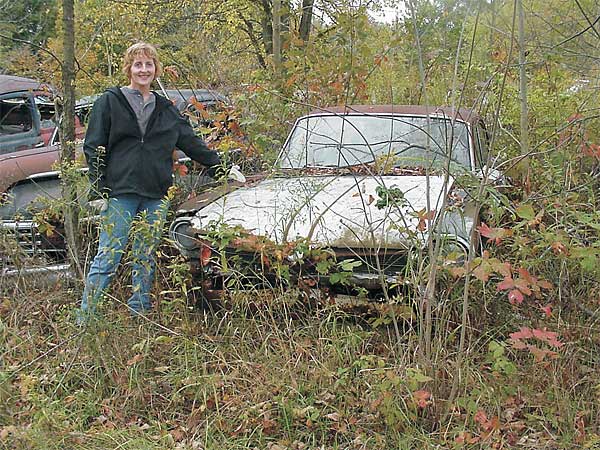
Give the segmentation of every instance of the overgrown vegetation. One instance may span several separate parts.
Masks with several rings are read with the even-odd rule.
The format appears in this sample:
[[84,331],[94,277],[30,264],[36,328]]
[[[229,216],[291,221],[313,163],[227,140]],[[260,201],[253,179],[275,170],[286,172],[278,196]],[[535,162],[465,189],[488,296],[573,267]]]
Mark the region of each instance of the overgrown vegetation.
[[[146,320],[132,321],[121,301],[129,296],[125,266],[102,309],[104,316],[89,329],[75,327],[72,314],[81,296],[81,280],[41,285],[31,279],[0,280],[0,446],[7,448],[76,448],[281,449],[546,448],[600,448],[599,370],[600,252],[599,158],[598,7],[595,1],[531,1],[525,5],[530,154],[522,154],[521,141],[515,3],[497,0],[482,2],[419,1],[406,3],[406,14],[391,24],[373,23],[365,10],[340,1],[323,5],[322,21],[315,16],[310,36],[300,33],[301,9],[285,4],[282,64],[276,71],[271,62],[273,50],[263,32],[269,29],[272,11],[243,0],[217,2],[163,4],[87,1],[77,2],[78,90],[82,96],[123,81],[118,66],[120,55],[131,41],[142,38],[157,43],[168,66],[166,81],[182,87],[213,87],[228,94],[235,104],[202,133],[225,153],[242,146],[244,158],[272,160],[296,116],[326,105],[368,103],[445,104],[474,107],[487,116],[491,138],[489,167],[505,172],[512,182],[507,190],[486,184],[482,223],[475,238],[487,241],[481,252],[472,251],[466,261],[436,260],[436,265],[423,265],[411,281],[418,289],[374,305],[360,315],[330,303],[325,295],[315,304],[301,288],[257,290],[243,293],[232,287],[220,310],[203,312],[191,308],[196,293],[186,263],[165,244],[161,252],[156,286],[157,312]],[[48,53],[9,38],[35,40],[60,59],[60,24],[40,18],[40,2],[32,2],[30,31],[2,25],[2,70],[59,82],[58,64]],[[38,219],[51,233],[55,218]],[[418,319],[409,325],[402,320],[416,311]],[[181,194],[182,199],[196,190],[193,185]],[[57,5],[49,1],[47,11],[52,14]],[[221,230],[214,239],[228,238]]]

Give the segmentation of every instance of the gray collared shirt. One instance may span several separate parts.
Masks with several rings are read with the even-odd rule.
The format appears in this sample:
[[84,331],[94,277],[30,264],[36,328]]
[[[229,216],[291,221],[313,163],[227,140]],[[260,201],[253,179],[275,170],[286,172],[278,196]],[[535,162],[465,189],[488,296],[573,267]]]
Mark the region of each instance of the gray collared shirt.
[[152,92],[148,101],[144,102],[143,96],[140,91],[124,86],[120,88],[127,99],[133,110],[135,112],[139,127],[143,135],[145,134],[149,119],[155,107],[156,101],[155,96]]

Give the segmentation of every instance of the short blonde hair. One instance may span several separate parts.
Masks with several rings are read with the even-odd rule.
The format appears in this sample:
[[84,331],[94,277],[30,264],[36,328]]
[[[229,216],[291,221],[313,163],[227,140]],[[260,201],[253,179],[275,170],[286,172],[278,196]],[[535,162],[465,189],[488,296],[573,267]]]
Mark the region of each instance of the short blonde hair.
[[156,70],[155,71],[155,78],[161,76],[163,71],[163,67],[158,57],[158,53],[156,49],[153,45],[143,42],[139,42],[129,47],[125,52],[123,58],[123,72],[130,80],[131,76],[131,67],[136,57],[141,55],[153,59]]

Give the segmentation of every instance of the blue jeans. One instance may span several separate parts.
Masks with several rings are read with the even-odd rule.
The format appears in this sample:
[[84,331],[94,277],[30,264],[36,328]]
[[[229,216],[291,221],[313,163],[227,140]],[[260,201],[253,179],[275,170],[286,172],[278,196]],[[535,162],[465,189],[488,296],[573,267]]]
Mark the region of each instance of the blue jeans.
[[167,213],[168,203],[167,199],[152,199],[133,194],[128,194],[108,199],[108,208],[101,213],[101,230],[99,240],[98,252],[92,263],[87,277],[81,305],[81,316],[93,315],[99,300],[109,285],[112,278],[115,274],[126,247],[133,222],[136,217],[141,218],[142,226],[135,228],[131,251],[132,273],[132,284],[133,292],[127,303],[132,313],[139,313],[151,309],[150,292],[154,277],[155,263],[155,251],[160,241]]

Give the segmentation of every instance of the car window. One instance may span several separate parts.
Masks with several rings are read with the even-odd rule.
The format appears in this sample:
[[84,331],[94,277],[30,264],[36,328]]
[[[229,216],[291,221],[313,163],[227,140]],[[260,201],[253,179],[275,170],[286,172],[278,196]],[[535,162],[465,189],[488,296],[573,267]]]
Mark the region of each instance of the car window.
[[4,153],[26,148],[30,148],[42,143],[43,139],[40,135],[40,120],[39,113],[34,103],[33,97],[25,93],[18,93],[16,94],[7,94],[0,96],[0,153]]
[[0,99],[0,134],[9,135],[28,132],[32,129],[34,121],[31,103],[27,97],[13,97],[13,98]]
[[345,167],[373,162],[380,157],[391,157],[397,166],[413,166],[444,167],[448,159],[457,164],[468,168],[472,167],[469,149],[469,135],[467,125],[457,121],[453,124],[450,120],[442,118],[410,117],[386,115],[345,115],[341,116],[329,115],[315,115],[298,120],[284,148],[279,162],[283,168],[322,167]]

